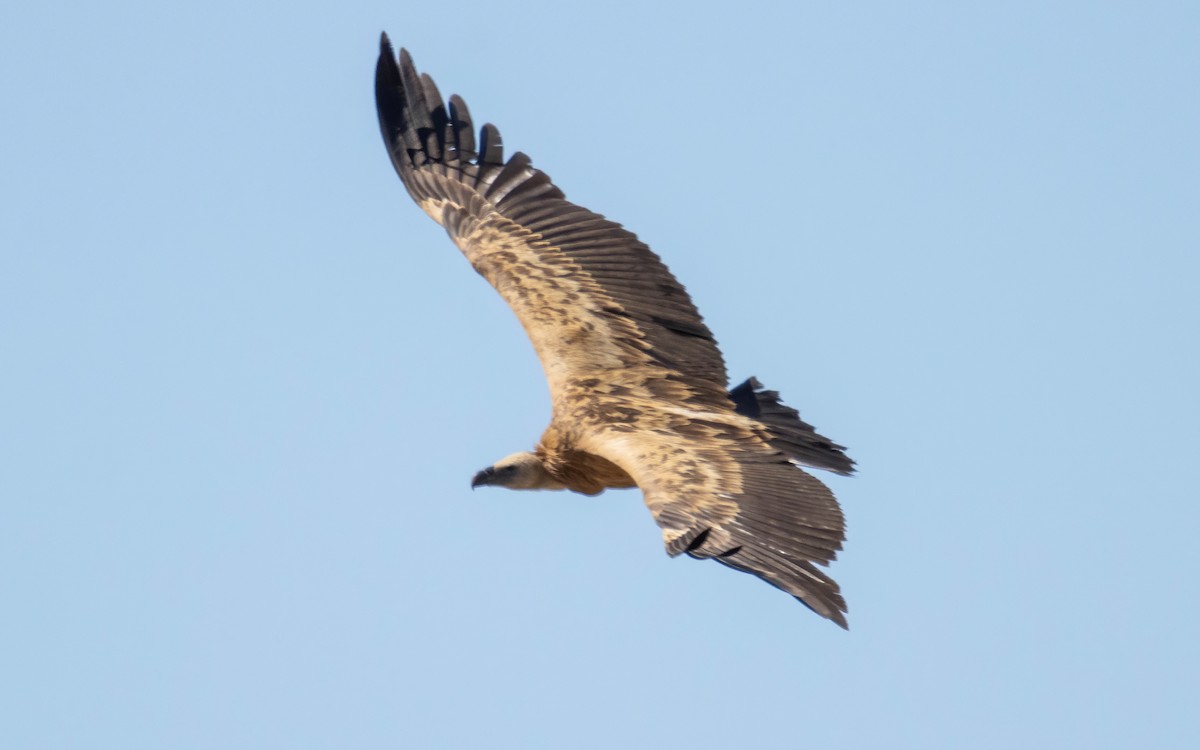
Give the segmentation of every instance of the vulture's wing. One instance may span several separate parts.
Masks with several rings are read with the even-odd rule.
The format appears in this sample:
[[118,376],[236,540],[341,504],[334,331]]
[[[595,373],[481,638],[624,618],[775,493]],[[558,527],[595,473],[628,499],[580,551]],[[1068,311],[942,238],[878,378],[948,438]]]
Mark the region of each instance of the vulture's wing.
[[429,75],[418,74],[407,51],[401,50],[398,64],[385,34],[377,67],[376,96],[381,132],[394,165],[411,197],[447,231],[477,271],[491,283],[514,310],[530,337],[546,372],[554,403],[578,385],[621,369],[654,367],[661,377],[654,379],[654,396],[695,405],[729,405],[724,363],[713,337],[685,291],[655,254],[632,233],[599,215],[571,203],[543,172],[533,168],[529,158],[519,151],[505,161],[498,129],[485,123],[477,140],[465,102],[451,95],[447,107]]
[[[844,538],[842,513],[828,488],[796,467],[771,441],[768,423],[739,415],[729,394],[724,363],[713,338],[682,286],[649,248],[623,227],[572,203],[519,151],[505,161],[497,128],[484,124],[478,140],[464,101],[453,95],[446,105],[430,77],[418,74],[406,50],[396,59],[385,34],[377,67],[376,94],[381,131],[393,163],[412,198],[444,228],[468,259],[512,307],[532,341],[549,381],[557,424],[571,425],[579,449],[612,461],[635,480],[663,531],[669,554],[708,558],[763,578],[844,627],[845,605],[836,584],[813,565],[832,561]],[[818,437],[798,417],[793,430],[810,442]],[[848,458],[830,467],[849,472]]]
[[686,409],[658,408],[641,413],[637,430],[630,431],[601,419],[592,424],[579,448],[603,456],[624,469],[643,491],[646,503],[662,530],[668,554],[715,560],[734,569],[753,574],[794,596],[814,611],[846,628],[846,605],[837,584],[812,563],[826,565],[834,559],[844,540],[844,517],[832,493],[823,483],[798,468],[786,455],[767,445],[765,430],[751,421],[711,414],[698,416]]

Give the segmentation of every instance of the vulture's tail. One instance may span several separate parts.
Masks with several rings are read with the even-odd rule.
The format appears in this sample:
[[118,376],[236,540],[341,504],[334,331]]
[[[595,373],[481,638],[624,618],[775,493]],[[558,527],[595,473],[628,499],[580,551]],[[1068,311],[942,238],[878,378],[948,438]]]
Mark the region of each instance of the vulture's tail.
[[803,421],[797,411],[781,403],[778,392],[765,390],[757,378],[751,377],[730,391],[729,395],[738,413],[757,420],[764,424],[771,433],[770,444],[796,462],[810,467],[824,469],[846,475],[854,472],[854,461],[844,454],[844,447],[815,432],[814,427]]

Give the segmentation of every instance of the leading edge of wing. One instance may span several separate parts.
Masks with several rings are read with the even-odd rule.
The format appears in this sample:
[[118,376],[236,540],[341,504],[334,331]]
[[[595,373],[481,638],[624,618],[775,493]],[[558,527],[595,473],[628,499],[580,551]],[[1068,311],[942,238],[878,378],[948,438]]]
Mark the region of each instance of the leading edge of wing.
[[707,401],[727,404],[725,366],[714,339],[687,293],[658,257],[630,231],[583,207],[570,203],[545,173],[533,168],[527,155],[517,152],[505,160],[499,130],[485,123],[476,140],[472,118],[464,101],[456,95],[445,101],[430,77],[417,71],[408,52],[402,48],[397,59],[385,34],[376,71],[376,97],[381,133],[396,171],[414,200],[449,231],[477,269],[505,294],[464,244],[464,235],[487,221],[494,232],[506,232],[508,240],[525,244],[539,258],[587,279],[584,287],[597,291],[587,302],[598,314],[636,326],[649,360],[693,386],[687,390]]

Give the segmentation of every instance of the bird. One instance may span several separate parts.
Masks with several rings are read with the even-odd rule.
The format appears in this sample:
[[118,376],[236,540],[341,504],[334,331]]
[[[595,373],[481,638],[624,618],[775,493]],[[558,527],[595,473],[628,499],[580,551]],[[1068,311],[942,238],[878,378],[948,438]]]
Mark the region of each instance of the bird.
[[850,475],[856,466],[842,447],[820,434],[753,376],[731,389],[721,351],[687,292],[653,251],[623,226],[567,200],[564,193],[519,150],[506,159],[499,130],[489,122],[476,131],[465,101],[456,94],[444,100],[430,75],[418,72],[407,49],[395,53],[386,32],[382,34],[374,88],[380,128],[390,159],[410,197],[445,230],[467,259],[512,308],[534,346],[550,389],[553,418],[533,450],[515,452],[474,474],[470,487],[493,486],[525,490],[567,490],[591,496],[610,488],[639,488],[670,555],[712,560],[757,577],[791,595],[818,614],[847,629],[846,603],[838,584],[820,568],[834,560],[845,539],[845,515],[828,487],[801,466]]

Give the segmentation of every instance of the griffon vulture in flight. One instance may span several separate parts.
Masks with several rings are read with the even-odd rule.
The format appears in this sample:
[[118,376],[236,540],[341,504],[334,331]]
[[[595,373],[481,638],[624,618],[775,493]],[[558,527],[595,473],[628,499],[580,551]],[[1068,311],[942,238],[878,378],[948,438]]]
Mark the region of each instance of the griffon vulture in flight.
[[822,436],[753,378],[728,391],[725,364],[715,341],[683,287],[653,252],[624,227],[573,203],[522,152],[505,159],[498,128],[485,123],[477,136],[465,102],[456,95],[445,102],[430,76],[418,73],[406,49],[396,58],[385,33],[376,70],[376,100],[382,136],[392,162],[409,194],[449,235],[473,266],[509,303],[533,343],[549,383],[554,418],[533,451],[511,454],[473,476],[472,486],[495,485],[518,489],[566,489],[593,496],[607,488],[639,487],[663,535],[667,553],[711,560],[760,577],[844,628],[846,606],[837,584],[817,567],[832,562],[844,539],[844,516],[829,489],[797,465],[850,474],[854,466],[841,447]]

